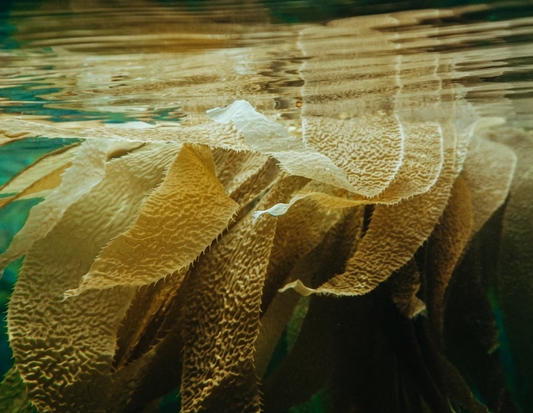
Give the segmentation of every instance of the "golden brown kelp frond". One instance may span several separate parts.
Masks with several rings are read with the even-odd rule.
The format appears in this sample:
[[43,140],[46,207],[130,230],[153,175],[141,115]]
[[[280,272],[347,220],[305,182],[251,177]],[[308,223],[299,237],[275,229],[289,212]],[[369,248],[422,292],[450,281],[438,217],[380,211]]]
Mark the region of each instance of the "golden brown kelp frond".
[[[306,401],[327,382],[337,365],[340,344],[337,340],[335,329],[338,325],[342,303],[326,297],[312,297],[300,330],[289,350],[289,354],[265,380],[262,390],[266,412],[277,412]],[[362,208],[355,208],[348,211],[327,233],[320,244],[297,264],[290,277],[304,279],[312,285],[319,285],[342,269],[350,254],[352,245],[356,248],[361,239],[363,215]],[[297,301],[293,291],[287,291],[277,296],[263,317],[272,317],[272,312],[286,310],[288,314],[278,314],[288,320]],[[258,352],[268,350],[269,346],[264,346],[264,342],[281,336],[280,326],[271,324],[272,330],[260,330],[265,336],[258,338],[263,342],[262,347],[258,347]],[[292,300],[292,306],[285,305]],[[265,355],[257,354],[260,359]]]
[[398,308],[399,311],[406,317],[411,318],[417,315],[426,308],[425,304],[417,295],[421,285],[420,274],[415,259],[413,258],[405,265],[393,274],[387,281],[391,294],[391,298]]
[[66,170],[60,184],[56,190],[41,203],[32,208],[24,227],[16,234],[9,246],[8,250],[0,256],[0,268],[4,268],[7,264],[25,254],[36,241],[46,236],[54,227],[61,218],[65,210],[87,192],[102,179],[105,173],[107,151],[109,146],[109,142],[93,140],[84,141],[72,161],[72,166]]
[[439,124],[434,122],[407,123],[403,122],[403,132],[405,136],[404,155],[401,165],[396,175],[390,184],[383,193],[376,197],[371,199],[371,203],[378,203],[393,204],[398,202],[402,199],[409,198],[415,195],[426,193],[436,182],[441,172],[443,165],[443,143],[442,130]]
[[213,155],[216,168],[217,178],[224,188],[226,192],[233,199],[242,197],[237,194],[241,187],[246,186],[247,182],[257,175],[264,169],[270,158],[268,156],[258,153],[247,151],[240,152],[231,150],[226,150],[218,148],[213,151]]
[[310,300],[309,308],[294,346],[289,354],[270,376],[266,378],[262,388],[264,407],[264,412],[281,412],[306,401],[311,397],[330,379],[336,364],[336,354],[339,350],[334,331],[338,322],[336,317],[340,315],[337,310],[338,303],[334,303],[327,297],[313,296]]
[[131,289],[117,288],[104,291],[90,291],[83,295],[63,302],[63,291],[77,286],[81,278],[89,269],[100,250],[112,239],[127,229],[134,221],[146,196],[162,180],[164,172],[178,151],[180,146],[165,146],[151,151],[135,153],[112,161],[107,165],[105,177],[89,191],[68,207],[55,227],[43,239],[36,241],[26,256],[11,301],[8,313],[8,324],[16,365],[28,389],[28,397],[42,412],[100,411],[105,406],[115,348],[116,334],[120,322],[130,303],[133,293]]
[[493,284],[492,278],[497,270],[503,212],[501,207],[469,244],[468,250],[453,274],[452,281],[448,287],[444,320],[444,347],[450,361],[456,365],[470,386],[476,389],[478,395],[491,412],[503,413],[508,412],[513,413],[518,411],[511,397],[509,389],[514,387],[511,380],[507,386],[502,357],[505,351],[499,342],[499,334],[488,293]]
[[155,282],[169,274],[188,267],[228,225],[230,220],[238,210],[238,205],[226,195],[222,186],[216,178],[210,148],[201,146],[192,146],[185,144],[167,172],[164,182],[145,200],[141,213],[133,226],[114,240],[104,249],[83,279],[78,289],[65,291],[65,297],[77,295],[89,289],[95,288],[100,289],[111,288],[117,285],[132,286],[141,286]]
[[80,143],[74,143],[74,144],[58,149],[42,156],[26,167],[0,187],[0,194],[18,194],[25,190],[43,178],[57,170],[60,167],[71,163],[75,155],[79,150]]
[[[269,304],[267,310],[262,313],[259,332],[257,339],[254,345],[254,369],[256,377],[260,379],[264,377],[271,362],[272,357],[276,347],[284,331],[287,327],[298,304],[304,297],[294,291],[290,291],[276,294]],[[309,282],[308,278],[316,268],[317,260],[313,260],[312,251],[309,258],[302,259],[295,267],[291,273],[289,279],[297,278]]]
[[0,131],[0,147],[5,146],[3,145],[9,144],[18,140],[26,139],[32,135],[26,132],[22,132],[8,133],[7,131],[1,130]]
[[55,188],[61,184],[65,170],[71,167],[73,163],[69,162],[62,165],[56,169],[40,178],[15,195],[6,198],[2,198],[0,208],[5,206],[9,203],[20,199],[24,199],[30,197],[43,197],[51,190]]
[[[182,412],[208,411],[235,412],[260,412],[260,397],[254,373],[253,357],[255,341],[259,332],[261,296],[275,234],[276,222],[273,217],[267,216],[255,221],[252,214],[248,214],[202,257],[192,271],[184,288],[187,293],[184,306],[182,337],[184,341],[182,385]],[[286,178],[281,178],[257,206],[269,206],[292,193],[293,185],[285,185]]]
[[394,205],[376,205],[367,231],[356,252],[348,261],[344,272],[336,276],[316,289],[309,289],[300,282],[291,283],[290,286],[305,295],[316,293],[343,295],[361,295],[370,291],[409,261],[414,255],[416,251],[429,236],[446,206],[453,183],[456,170],[455,159],[455,135],[446,136],[445,158],[442,171],[437,181],[428,192],[402,201]]
[[181,336],[182,311],[186,292],[181,288],[183,279],[188,271],[181,271],[155,283],[138,289],[117,333],[117,347],[114,360],[115,371],[112,375],[112,385],[109,391],[109,400],[106,411],[114,413],[132,413],[137,412],[172,390],[180,387],[182,370],[182,354],[183,346]]
[[3,413],[34,413],[35,409],[34,406],[28,398],[27,393],[26,386],[15,366],[13,366],[5,375],[3,380],[0,384],[0,408]]
[[426,260],[425,264],[426,286],[425,302],[427,306],[428,320],[434,342],[440,345],[442,341],[442,322],[445,293],[453,272],[471,236],[473,224],[472,200],[469,189],[462,178],[458,178],[455,182],[448,204],[439,222],[433,231],[426,247]]
[[[61,183],[65,170],[71,167],[76,154],[80,149],[81,142],[76,142],[67,146],[57,149],[42,156],[26,167],[14,176],[7,182],[0,187],[0,195],[9,194],[16,194],[8,199],[10,202],[31,197],[45,197],[55,188]],[[119,157],[139,148],[141,144],[133,142],[112,142],[109,147],[107,153],[107,160]],[[7,203],[0,205],[4,207]]]
[[[118,333],[118,348],[115,357],[115,367],[120,368],[145,354],[166,335],[175,323],[169,320],[169,313],[188,270],[176,270],[154,285],[140,289],[137,293]],[[244,198],[244,202],[249,201],[249,197],[255,197],[277,175],[278,170],[265,156],[248,152],[237,152],[222,150],[215,151],[219,173],[229,195]],[[206,223],[214,221],[198,219],[198,213],[194,216],[189,214],[182,221],[184,225],[188,222],[205,227]],[[181,185],[179,193],[173,195],[177,197],[188,197],[195,199],[194,195],[184,190],[186,186]],[[174,178],[170,176],[171,168],[165,179],[184,180],[183,170],[176,170]],[[200,181],[192,189],[196,191],[205,184]],[[210,204],[208,208],[217,208],[217,204]],[[160,219],[154,228],[162,226]],[[221,211],[216,211],[217,219]],[[184,212],[191,211],[185,207]],[[174,251],[172,247],[166,249]]]
[[505,206],[503,218],[498,258],[496,265],[497,270],[493,273],[490,282],[491,287],[497,301],[498,309],[503,313],[502,326],[505,330],[508,340],[510,353],[516,366],[516,373],[511,380],[513,395],[523,408],[530,405],[533,401],[532,395],[526,384],[533,381],[533,358],[530,345],[533,338],[530,327],[533,317],[530,304],[533,291],[531,280],[533,257],[533,225],[533,170],[532,165],[533,153],[532,149],[533,137],[530,132],[515,131],[509,136],[496,136],[503,142],[516,140],[521,141],[511,147],[517,148],[518,161],[508,200]]
[[321,117],[304,117],[303,122],[304,137],[306,144],[332,160],[334,165],[344,171],[351,188],[346,188],[356,193],[369,197],[377,196],[387,188],[399,170],[404,154],[404,135],[398,118],[394,116],[376,115],[376,116],[345,120],[332,119]]
[[473,233],[478,232],[484,224],[504,202],[508,195],[517,162],[516,154],[507,146],[475,136],[470,144],[467,158],[464,165],[462,175],[471,193],[474,214]]
[[[294,244],[298,242],[290,236],[291,222],[280,217],[276,230],[276,236],[263,292],[261,326],[260,333],[256,343],[256,352],[254,357],[257,377],[262,377],[266,371],[275,347],[292,315],[292,312],[298,304],[301,296],[293,291],[274,294],[273,287],[279,286],[283,282],[289,282],[298,279],[308,284],[323,276],[320,272],[324,262],[324,254],[330,253],[334,245],[340,257],[349,256],[353,248],[355,249],[362,236],[364,209],[360,207],[344,211],[342,216],[327,224],[327,215],[321,218],[325,221],[320,225],[320,220],[309,225],[310,229],[302,232],[303,227],[299,224],[301,234],[312,234],[311,238],[300,247]],[[306,207],[306,212],[296,222],[306,217],[309,212]],[[305,251],[309,251],[304,257],[296,261]],[[341,246],[335,240],[344,240]],[[287,216],[297,216],[293,213],[289,212]],[[286,236],[291,242],[285,243]],[[306,249],[305,245],[309,248],[314,246],[313,250]],[[328,233],[322,233],[327,227]],[[343,264],[341,258],[338,264]],[[308,207],[314,206],[311,202]]]
[[[147,353],[165,337],[178,321],[176,316],[171,314],[175,309],[176,301],[183,282],[190,269],[183,269],[169,275],[155,283],[139,288],[136,293],[117,333],[117,346],[114,358],[114,367],[119,370]],[[169,320],[172,316],[176,320]]]
[[72,128],[53,126],[55,123],[34,122],[15,119],[0,120],[0,130],[16,133],[26,132],[30,136],[45,136],[49,138],[70,138],[97,139],[117,141],[153,143],[163,143],[167,142],[201,144],[228,149],[241,150],[251,150],[249,146],[236,129],[229,125],[203,124],[191,126],[183,126],[179,124],[157,127],[147,124],[140,127],[136,124],[132,125],[127,123],[123,126],[119,127],[109,124],[104,126],[84,125],[82,121],[78,127]]
[[218,179],[223,186],[228,196],[237,202],[241,207],[241,215],[248,212],[247,206],[257,198],[276,178],[279,175],[280,171],[276,164],[276,160],[260,153],[245,151],[224,150],[219,148],[213,151]]
[[[262,312],[267,309],[277,290],[287,282],[287,278],[296,264],[301,259],[317,246],[331,227],[339,221],[343,215],[342,209],[336,208],[329,208],[323,205],[312,197],[308,197],[301,200],[285,214],[277,218],[276,234],[270,260],[262,298]],[[314,191],[326,186],[314,181],[305,184],[304,190]],[[291,179],[299,187],[307,182],[301,178]],[[333,188],[333,193],[345,192]],[[341,198],[335,198],[339,203]]]

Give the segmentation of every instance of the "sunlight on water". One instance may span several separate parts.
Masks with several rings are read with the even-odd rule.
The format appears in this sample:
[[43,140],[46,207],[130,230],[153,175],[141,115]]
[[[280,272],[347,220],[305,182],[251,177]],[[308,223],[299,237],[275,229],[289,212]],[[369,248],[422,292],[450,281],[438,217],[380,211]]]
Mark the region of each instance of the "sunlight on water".
[[[533,18],[518,3],[512,20],[485,21],[488,14],[498,15],[499,8],[481,5],[438,10],[421,10],[339,19],[326,23],[272,24],[268,9],[250,5],[238,12],[230,6],[195,12],[184,7],[161,6],[140,3],[130,8],[107,8],[104,3],[86,9],[79,4],[66,11],[62,9],[14,13],[7,20],[13,30],[0,53],[1,116],[52,122],[127,122],[138,120],[162,127],[173,127],[178,122],[189,124],[200,122],[205,109],[226,105],[237,99],[246,99],[262,110],[287,120],[298,118],[301,111],[346,119],[371,111],[384,110],[409,116],[410,109],[425,109],[416,116],[431,119],[438,106],[451,101],[461,105],[472,104],[478,115],[506,117],[510,124],[532,125],[533,59]],[[85,127],[73,123],[72,128]]]

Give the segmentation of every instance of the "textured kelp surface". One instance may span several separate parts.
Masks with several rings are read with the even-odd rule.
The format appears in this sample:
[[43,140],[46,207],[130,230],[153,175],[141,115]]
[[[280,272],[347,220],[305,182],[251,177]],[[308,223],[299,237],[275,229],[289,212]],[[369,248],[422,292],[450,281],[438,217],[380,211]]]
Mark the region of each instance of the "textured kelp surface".
[[[125,146],[118,158],[108,156],[97,146],[80,145],[76,156],[87,151],[104,162],[99,183],[89,174],[77,174],[88,182],[71,200],[46,232],[29,220],[24,230],[41,234],[29,245],[10,304],[8,326],[16,363],[2,384],[4,410],[13,412],[38,410],[45,412],[99,411],[128,412],[143,408],[178,386],[181,390],[182,411],[273,412],[320,404],[328,411],[343,411],[353,405],[368,411],[409,407],[410,411],[452,412],[450,405],[480,413],[489,410],[473,396],[467,377],[446,357],[445,326],[448,296],[453,275],[473,236],[515,190],[525,194],[529,172],[520,159],[515,173],[516,158],[507,139],[488,133],[473,135],[462,172],[456,144],[462,131],[446,126],[452,136],[433,135],[429,127],[426,140],[437,139],[433,172],[422,162],[413,161],[425,151],[428,145],[410,145],[411,154],[395,175],[421,173],[420,181],[435,181],[423,192],[414,196],[410,190],[394,204],[386,205],[334,185],[282,172],[265,155],[189,144],[154,144]],[[76,157],[48,199],[59,196],[76,176]],[[501,366],[493,362],[507,408],[512,406]],[[42,161],[13,178],[32,186],[24,176],[48,165]],[[506,202],[504,219],[510,220],[516,199]],[[503,136],[527,136],[518,131],[502,129]],[[372,376],[361,381],[354,372],[363,370]],[[62,151],[50,155],[67,162]],[[382,400],[399,391],[398,400]],[[383,383],[371,391],[368,382]],[[257,128],[268,135],[268,124]],[[392,178],[389,187],[405,178]],[[491,318],[489,304],[483,317]],[[490,159],[488,167],[479,159]]]
[[[106,89],[107,96],[123,97],[155,90],[162,98],[179,88],[187,115],[179,122],[59,122],[37,117],[0,116],[0,150],[41,137],[61,143],[12,173],[0,187],[0,214],[25,205],[34,207],[0,256],[6,279],[20,265],[8,308],[7,329],[15,363],[0,385],[0,411],[8,413],[162,413],[168,401],[179,402],[182,412],[273,413],[321,412],[469,413],[525,413],[533,404],[530,389],[533,378],[531,343],[532,252],[533,136],[524,129],[501,126],[506,119],[485,117],[484,104],[468,102],[466,87],[458,82],[464,62],[457,56],[437,52],[444,42],[454,43],[452,28],[436,41],[436,32],[421,24],[415,37],[409,31],[416,23],[461,15],[452,9],[334,20],[328,23],[280,26],[281,45],[249,49],[246,59],[236,51],[219,50],[216,60],[201,53],[180,55],[179,66],[191,76],[182,82],[129,85]],[[295,110],[285,101],[266,97],[282,81],[294,88]],[[233,32],[225,48],[248,27],[221,19],[224,30]],[[195,33],[196,47],[208,49],[222,39]],[[280,58],[277,66],[267,66],[265,56]],[[79,78],[82,90],[94,80]]]

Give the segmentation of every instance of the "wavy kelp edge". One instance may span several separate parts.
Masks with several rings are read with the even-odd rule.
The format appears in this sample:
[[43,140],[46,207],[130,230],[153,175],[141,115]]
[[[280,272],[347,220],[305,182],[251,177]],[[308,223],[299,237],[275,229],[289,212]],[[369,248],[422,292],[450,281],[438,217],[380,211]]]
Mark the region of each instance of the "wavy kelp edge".
[[7,251],[0,256],[0,268],[4,269],[7,264],[23,255],[30,249],[34,242],[46,236],[60,220],[65,210],[101,181],[105,173],[107,151],[110,145],[110,141],[86,140],[74,157],[71,167],[66,170],[59,186],[41,203],[33,207],[24,226],[14,237]]
[[116,331],[131,300],[133,291],[127,288],[88,292],[74,300],[62,301],[64,291],[77,285],[82,275],[87,272],[99,252],[109,241],[127,229],[138,214],[143,201],[150,191],[162,180],[164,173],[180,147],[167,145],[156,150],[129,155],[109,163],[104,179],[67,209],[57,224],[43,239],[36,241],[25,257],[8,309],[8,328],[16,365],[28,388],[28,397],[42,411],[69,412],[73,410],[88,412],[97,410],[106,403],[106,390],[109,383],[116,340]]
[[291,174],[313,179],[355,192],[357,190],[348,181],[345,171],[338,167],[327,157],[308,147],[299,139],[290,135],[286,128],[274,121],[259,113],[245,100],[237,100],[225,108],[217,108],[206,111],[208,117],[217,122],[223,124],[233,123],[235,127],[244,137],[249,146],[254,150],[274,157],[280,162],[282,168]]
[[342,274],[337,275],[316,289],[306,287],[302,282],[298,280],[283,287],[282,291],[293,288],[302,295],[318,294],[330,294],[344,296],[361,295],[369,292],[408,262],[425,240],[429,237],[446,206],[455,177],[456,171],[456,133],[446,135],[444,166],[437,182],[428,192],[402,201],[392,206],[382,205],[376,205],[367,232],[358,249],[348,261]]
[[198,257],[226,227],[239,208],[238,204],[226,195],[214,172],[214,165],[210,148],[185,144],[170,167],[163,182],[145,201],[141,212],[132,227],[116,238],[104,249],[83,278],[79,288],[65,291],[65,298],[75,296],[89,289],[98,289],[111,288],[117,285],[130,286],[140,286],[150,284],[172,273],[187,267]]

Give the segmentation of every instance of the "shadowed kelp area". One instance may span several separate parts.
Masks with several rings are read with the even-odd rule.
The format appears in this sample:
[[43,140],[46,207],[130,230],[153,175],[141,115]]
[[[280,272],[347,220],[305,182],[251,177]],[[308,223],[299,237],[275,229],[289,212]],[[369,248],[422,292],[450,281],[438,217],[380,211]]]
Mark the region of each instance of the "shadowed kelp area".
[[8,412],[271,412],[524,413],[532,410],[531,302],[533,158],[532,109],[533,7],[527,2],[460,5],[416,2],[401,4],[278,2],[155,2],[105,3],[57,2],[11,3],[3,15],[0,55],[0,262],[8,341],[14,358],[0,385],[0,410]]

